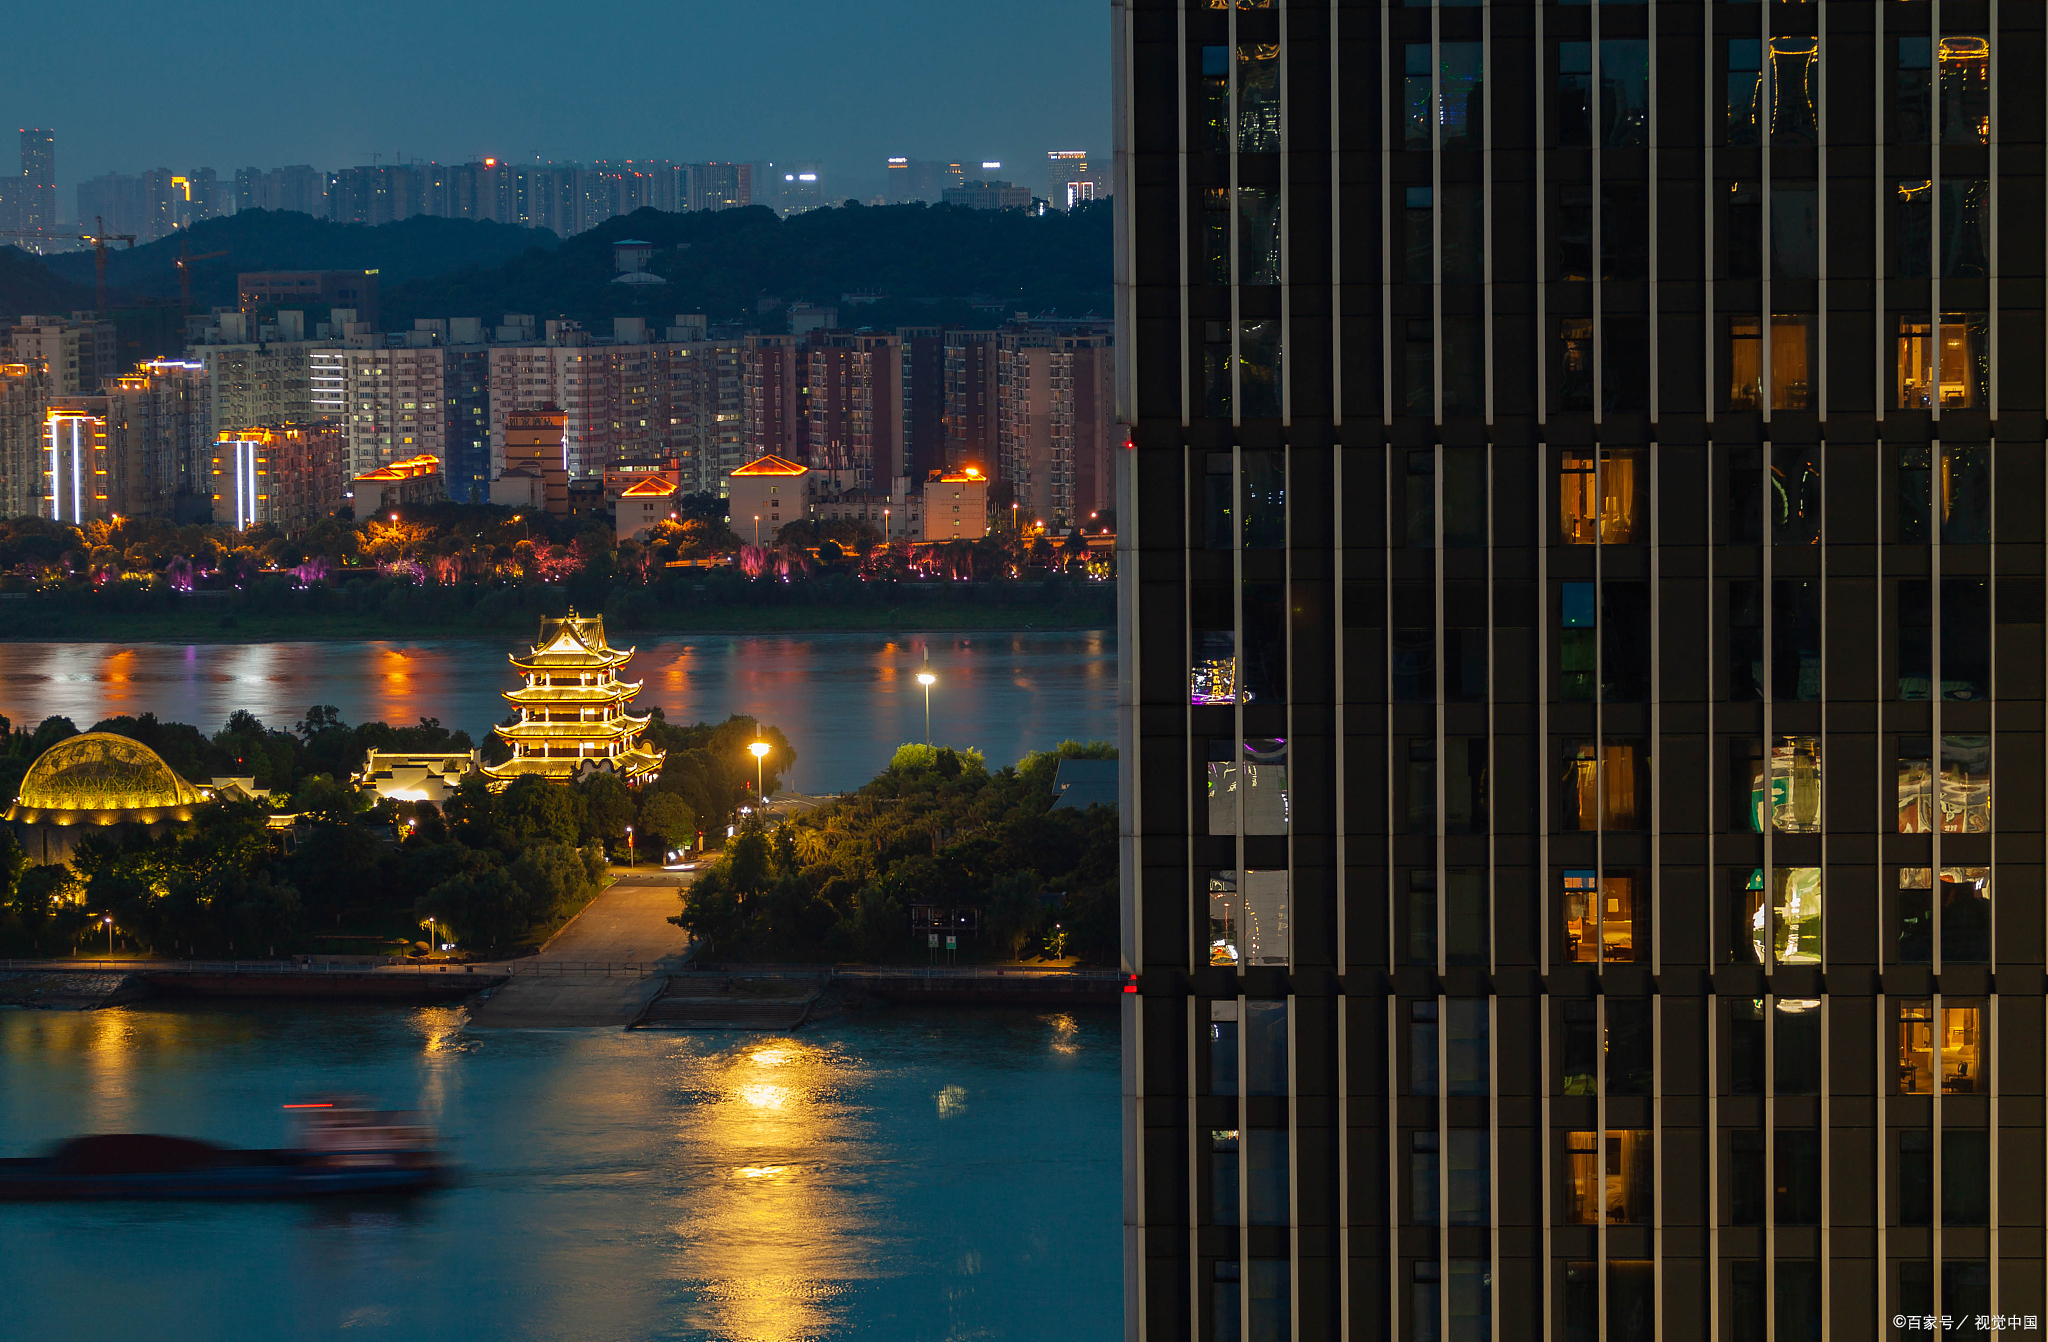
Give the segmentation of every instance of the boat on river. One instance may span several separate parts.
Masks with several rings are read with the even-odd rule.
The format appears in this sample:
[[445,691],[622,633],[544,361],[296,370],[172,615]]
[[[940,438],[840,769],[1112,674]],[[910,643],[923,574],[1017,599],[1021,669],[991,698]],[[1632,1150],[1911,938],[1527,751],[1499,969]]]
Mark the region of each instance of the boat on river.
[[39,1157],[0,1159],[0,1201],[52,1201],[56,1200],[298,1198],[351,1194],[411,1194],[444,1184],[452,1169],[434,1148],[435,1132],[408,1113],[372,1110],[350,1099],[324,1099],[285,1106],[296,1120],[297,1136],[292,1147],[269,1150],[241,1149],[188,1138],[151,1134],[100,1134],[70,1138]]

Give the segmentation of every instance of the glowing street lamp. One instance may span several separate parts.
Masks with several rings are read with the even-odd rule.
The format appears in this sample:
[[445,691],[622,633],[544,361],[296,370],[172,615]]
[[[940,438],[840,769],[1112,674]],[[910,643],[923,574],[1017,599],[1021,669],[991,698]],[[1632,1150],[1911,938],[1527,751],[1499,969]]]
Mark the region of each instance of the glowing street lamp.
[[112,957],[113,951],[114,920],[111,915],[105,915],[102,920],[107,930],[109,941],[108,957]]
[[632,826],[628,824],[625,828],[625,834],[629,842],[629,869],[636,865],[636,849]]
[[764,791],[764,765],[765,755],[772,749],[771,744],[765,741],[755,741],[749,745],[748,749],[755,757],[757,761],[757,798],[763,797]]

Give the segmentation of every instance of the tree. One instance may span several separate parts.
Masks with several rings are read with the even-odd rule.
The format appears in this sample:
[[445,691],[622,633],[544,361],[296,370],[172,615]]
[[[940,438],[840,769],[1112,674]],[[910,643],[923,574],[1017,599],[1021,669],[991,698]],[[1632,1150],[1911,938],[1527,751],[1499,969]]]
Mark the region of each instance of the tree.
[[1027,869],[1007,874],[997,880],[990,891],[984,913],[983,930],[993,943],[1005,949],[1012,958],[1022,958],[1025,950],[1040,934],[1045,920],[1045,906],[1036,874]]
[[545,918],[590,891],[591,882],[581,854],[577,850],[557,844],[543,843],[529,846],[506,870],[528,896],[524,912],[530,923]]
[[632,795],[626,784],[615,775],[608,773],[595,773],[578,783],[576,789],[581,798],[582,825],[580,839],[609,847],[621,839],[627,826],[633,822],[635,813]]
[[479,874],[454,876],[431,889],[415,906],[420,915],[447,926],[456,942],[470,946],[491,946],[510,941],[522,933],[531,921],[525,914],[531,902],[528,893],[503,868],[493,868]]
[[496,809],[503,837],[501,843],[551,842],[572,847],[578,842],[583,824],[580,790],[553,783],[530,773],[518,778],[498,796]]
[[663,840],[669,848],[680,848],[694,843],[697,827],[697,817],[690,805],[674,792],[649,791],[642,794],[639,823],[642,834]]

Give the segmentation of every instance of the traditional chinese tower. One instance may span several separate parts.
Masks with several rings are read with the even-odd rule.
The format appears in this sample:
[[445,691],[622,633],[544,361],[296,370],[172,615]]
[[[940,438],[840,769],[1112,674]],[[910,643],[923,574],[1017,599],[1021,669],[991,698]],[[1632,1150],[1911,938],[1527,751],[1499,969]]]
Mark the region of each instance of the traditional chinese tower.
[[529,773],[567,783],[595,771],[609,771],[630,781],[659,769],[664,754],[637,743],[650,718],[630,716],[625,705],[642,686],[618,680],[618,671],[634,653],[607,647],[601,617],[580,617],[572,610],[564,619],[543,618],[540,639],[527,656],[511,655],[510,662],[524,676],[526,684],[503,695],[519,710],[519,721],[492,729],[510,744],[514,756],[500,765],[484,765],[484,773],[503,784]]

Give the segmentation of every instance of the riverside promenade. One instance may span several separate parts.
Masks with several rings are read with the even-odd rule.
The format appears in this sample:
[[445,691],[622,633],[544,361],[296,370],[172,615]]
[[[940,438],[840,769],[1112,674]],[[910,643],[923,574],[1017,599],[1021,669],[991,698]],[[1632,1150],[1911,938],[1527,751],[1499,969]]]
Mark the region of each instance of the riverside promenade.
[[495,967],[509,970],[509,978],[472,1007],[469,1024],[478,1028],[622,1027],[637,1019],[666,985],[669,970],[680,966],[691,942],[688,934],[667,919],[680,912],[679,888],[688,878],[648,868],[614,873],[616,879],[555,935],[536,956]]

